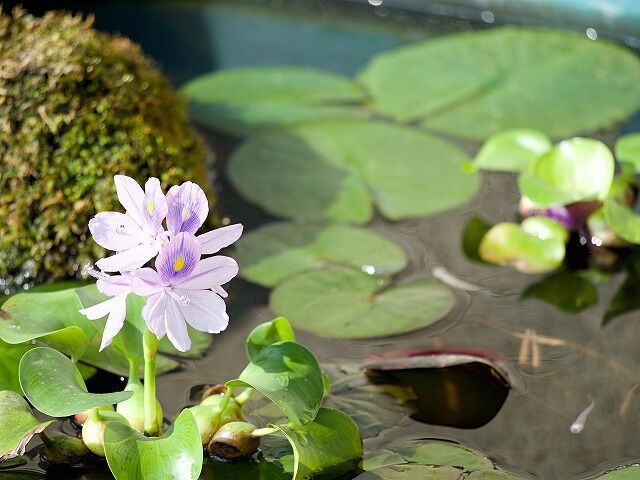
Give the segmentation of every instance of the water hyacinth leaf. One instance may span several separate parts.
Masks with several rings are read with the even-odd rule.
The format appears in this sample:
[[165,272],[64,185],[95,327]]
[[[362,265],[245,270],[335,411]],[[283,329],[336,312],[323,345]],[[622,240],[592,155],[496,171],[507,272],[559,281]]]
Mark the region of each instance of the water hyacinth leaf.
[[[8,460],[0,461],[0,470],[6,469],[10,469],[25,465],[29,462],[24,456],[18,456]],[[11,476],[8,474],[2,476],[3,480],[11,480]]]
[[636,465],[631,465],[622,467],[607,472],[595,478],[598,480],[636,480],[640,475],[640,466]]
[[106,456],[109,467],[116,480],[123,480],[149,478],[171,478],[177,480],[194,480],[199,478],[203,463],[202,446],[195,419],[189,410],[183,410],[177,418],[171,429],[159,438],[146,437],[126,425],[114,422],[109,422],[106,427],[104,435]]
[[519,480],[520,477],[509,473],[498,470],[489,469],[475,472],[468,476],[466,480]]
[[613,195],[604,202],[604,210],[606,222],[614,233],[623,239],[632,243],[640,244],[640,216],[629,207],[620,202],[620,200]]
[[433,136],[402,126],[371,121],[334,121],[299,126],[283,132],[274,132],[256,136],[236,150],[228,166],[228,175],[235,188],[245,197],[269,212],[279,216],[310,220],[329,220],[360,224],[368,222],[372,215],[374,203],[385,217],[394,220],[419,217],[448,210],[468,201],[478,188],[479,176],[475,173],[463,172],[462,165],[469,160],[465,152],[452,144]]
[[200,479],[207,480],[291,480],[291,473],[284,470],[280,464],[258,457],[257,461],[253,459],[236,461],[230,462],[226,461],[217,461],[205,458]]
[[298,424],[307,424],[314,419],[320,407],[324,393],[324,387],[323,374],[317,361],[311,352],[302,345],[289,341],[283,341],[266,347],[254,357],[237,379],[226,383],[230,386],[238,386],[254,388],[278,406],[285,416],[291,421]]
[[195,121],[207,126],[235,133],[240,133],[260,127],[277,126],[303,121],[349,117],[360,115],[355,107],[364,100],[364,94],[360,88],[349,79],[329,72],[306,67],[279,66],[277,67],[257,67],[236,69],[207,74],[193,79],[183,86],[181,90],[190,102],[190,112]]
[[248,358],[251,360],[267,347],[275,343],[283,341],[287,341],[296,342],[295,334],[288,320],[283,317],[279,317],[269,322],[265,322],[254,328],[247,338],[246,347]]
[[626,269],[626,276],[624,281],[608,304],[602,323],[603,327],[615,318],[624,314],[630,312],[640,309],[640,297],[637,293],[640,285],[640,259],[636,256],[627,262]]
[[101,394],[88,393],[83,378],[73,362],[60,352],[46,347],[38,347],[27,352],[22,359],[20,365],[20,383],[25,395],[35,408],[47,415],[54,417],[66,417],[93,408],[122,402],[131,397],[132,393],[127,391]]
[[447,287],[434,279],[420,280],[388,288],[389,280],[351,269],[331,268],[296,275],[278,285],[271,293],[270,302],[271,310],[288,318],[294,325],[324,336],[340,338],[370,338],[407,333],[430,325],[446,316],[455,305],[455,294]]
[[484,170],[519,172],[525,170],[531,162],[551,148],[552,144],[548,136],[540,131],[528,129],[514,129],[498,133],[489,138],[484,144],[474,159],[474,164],[476,168]]
[[375,57],[360,74],[361,81],[373,99],[373,108],[401,120],[424,120],[424,126],[453,135],[478,140],[483,140],[501,131],[516,128],[530,128],[539,130],[556,139],[610,126],[635,112],[640,104],[640,63],[633,53],[619,46],[603,41],[593,42],[581,35],[557,30],[507,27],[478,32],[461,33],[393,50]]
[[632,133],[620,137],[616,140],[614,151],[615,151],[615,155],[618,161],[624,164],[628,164],[633,172],[637,173],[640,169],[640,133]]
[[445,466],[439,467],[435,467],[423,465],[391,465],[372,470],[364,473],[356,477],[355,480],[414,480],[418,479],[423,480],[459,480],[461,471],[453,467]]
[[363,446],[357,425],[349,416],[338,410],[323,407],[319,411],[314,421],[303,425],[292,424],[274,426],[281,431],[290,443],[293,450],[293,480],[301,480],[311,477],[334,478],[356,468],[363,456]]
[[576,313],[597,304],[598,300],[598,293],[594,284],[588,279],[574,272],[566,271],[561,271],[550,275],[540,281],[529,286],[522,294],[522,298],[535,298],[557,307],[563,311],[571,313]]
[[480,257],[487,262],[499,265],[510,265],[524,273],[542,273],[556,269],[561,265],[566,253],[565,245],[568,235],[566,231],[559,223],[544,217],[529,217],[523,221],[521,225],[513,223],[500,223],[492,227],[483,238],[479,248]]
[[491,229],[492,225],[480,217],[472,217],[466,224],[463,232],[462,241],[462,248],[467,258],[479,262],[484,262],[479,253],[479,246],[486,233]]
[[19,344],[13,345],[0,341],[0,390],[10,390],[18,393],[22,393],[19,380],[19,366],[21,358],[26,352],[35,347],[30,344]]
[[34,435],[43,431],[54,420],[42,422],[36,419],[33,415],[28,403],[17,393],[5,390],[0,392],[0,462],[23,455],[27,444]]
[[407,261],[404,251],[391,240],[367,229],[344,225],[319,225],[288,223],[277,223],[268,225],[253,231],[241,238],[236,245],[236,257],[241,267],[240,275],[253,282],[266,287],[272,287],[294,274],[305,271],[318,269],[331,265],[343,265],[382,275],[394,274],[406,267]]
[[461,469],[466,472],[472,472],[485,469],[493,468],[493,463],[481,453],[451,442],[443,441],[407,441],[409,442],[394,443],[385,447],[387,451],[399,454],[404,460],[410,463],[437,466],[452,466]]
[[604,200],[608,195],[613,179],[615,167],[614,157],[608,147],[600,141],[584,138],[574,138],[560,142],[546,153],[536,158],[520,176],[518,182],[521,193],[539,207],[548,207],[562,205],[588,200]]

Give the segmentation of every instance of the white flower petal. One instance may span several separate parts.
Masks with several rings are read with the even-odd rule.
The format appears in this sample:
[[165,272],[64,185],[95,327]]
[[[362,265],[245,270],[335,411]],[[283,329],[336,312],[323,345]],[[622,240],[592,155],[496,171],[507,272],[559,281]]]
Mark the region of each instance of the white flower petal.
[[223,300],[214,292],[207,290],[192,291],[176,289],[176,293],[187,295],[190,303],[186,306],[179,305],[188,324],[197,330],[210,333],[219,333],[227,328],[229,322],[229,318],[226,312],[226,306]]
[[118,301],[116,296],[105,301],[89,307],[79,310],[79,313],[86,316],[90,320],[96,320],[102,318],[106,316],[110,313],[113,308],[114,303]]
[[103,258],[96,262],[96,266],[105,272],[130,271],[140,268],[158,254],[158,249],[152,244],[141,244],[116,254],[110,257]]
[[164,288],[159,274],[152,268],[147,267],[137,270],[132,280],[132,289],[135,294],[146,297],[155,294]]
[[186,322],[178,305],[171,297],[167,301],[167,305],[165,317],[165,323],[167,335],[169,339],[176,349],[182,352],[188,351],[191,347],[191,341],[189,337]]
[[132,277],[129,275],[112,275],[98,278],[96,285],[99,291],[104,294],[112,297],[126,292],[129,293],[132,289]]
[[123,293],[113,298],[115,301],[107,319],[103,333],[101,345],[99,350],[101,351],[105,348],[110,345],[113,339],[123,327],[126,315],[126,301],[127,293]]
[[160,182],[158,178],[153,177],[148,179],[145,185],[145,207],[148,220],[154,232],[157,233],[163,230],[162,225],[163,220],[166,218],[168,209],[166,198],[161,188]]
[[243,224],[234,224],[228,226],[216,229],[197,236],[197,239],[201,245],[203,255],[214,254],[238,240],[242,234],[243,230]]
[[145,305],[142,310],[142,316],[149,330],[153,332],[159,340],[161,338],[166,334],[165,321],[165,316],[168,296],[163,292],[159,292],[148,297]]
[[118,199],[128,213],[142,229],[148,226],[148,217],[145,213],[145,194],[141,187],[133,178],[122,175],[114,175],[114,181],[116,185]]
[[137,223],[129,216],[122,213],[114,212],[103,212],[98,214],[89,221],[89,229],[95,241],[104,248],[114,251],[121,251],[126,250],[144,242],[148,237]]
[[205,289],[214,288],[226,283],[236,276],[238,272],[238,265],[234,259],[224,256],[213,256],[199,261],[192,273],[186,280],[179,283],[180,288],[200,290]]

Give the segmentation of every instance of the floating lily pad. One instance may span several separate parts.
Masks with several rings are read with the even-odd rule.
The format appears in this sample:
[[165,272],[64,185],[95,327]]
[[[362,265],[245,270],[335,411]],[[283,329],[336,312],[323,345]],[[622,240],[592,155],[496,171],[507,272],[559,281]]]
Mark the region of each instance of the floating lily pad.
[[268,287],[272,287],[289,277],[300,272],[319,269],[331,265],[340,265],[354,267],[372,274],[389,275],[401,270],[407,265],[407,259],[403,249],[387,238],[364,228],[342,225],[330,225],[326,226],[290,223],[280,223],[268,225],[253,231],[243,237],[236,245],[236,257],[241,268],[240,275],[253,282]]
[[568,237],[567,231],[558,223],[553,220],[543,217],[529,217],[523,221],[521,225],[513,223],[501,223],[493,226],[484,236],[479,247],[479,254],[484,261],[500,265],[511,265],[518,270],[525,273],[541,273],[556,269],[561,265],[566,253],[565,243]]
[[0,462],[22,455],[25,451],[26,445],[34,435],[43,431],[43,430],[54,421],[41,422],[34,417],[30,408],[26,401],[18,394],[12,391],[0,391]]
[[539,207],[549,207],[589,200],[603,200],[607,197],[614,177],[615,163],[612,153],[604,143],[596,140],[584,138],[573,138],[561,142],[546,153],[536,158],[520,176],[518,182],[521,193]]
[[272,292],[269,305],[273,311],[288,318],[294,325],[324,336],[343,338],[368,338],[402,334],[428,326],[446,316],[452,309],[456,302],[454,293],[442,283],[432,279],[422,280],[390,287],[388,280],[351,269],[333,268],[299,274],[279,284]]
[[25,395],[35,408],[47,415],[54,417],[65,417],[100,406],[117,404],[126,400],[131,397],[132,393],[127,391],[101,394],[88,393],[83,378],[73,362],[60,352],[46,347],[38,347],[27,352],[23,357],[20,364],[20,383]]
[[202,446],[196,422],[192,414],[187,410],[182,411],[169,431],[159,438],[146,437],[128,426],[115,422],[108,422],[104,434],[106,456],[109,467],[116,480],[126,480],[148,478],[169,478],[177,480],[195,480],[199,478],[203,462]]
[[277,67],[257,67],[228,70],[204,75],[190,81],[180,90],[190,101],[190,113],[194,120],[206,126],[234,133],[242,133],[256,128],[285,125],[303,121],[354,117],[364,115],[356,107],[364,101],[364,94],[360,88],[349,79],[332,73],[307,67],[281,66]]
[[512,474],[498,470],[481,470],[473,473],[467,477],[467,480],[520,480],[520,478]]
[[525,170],[531,162],[551,148],[552,144],[548,136],[540,131],[528,129],[514,129],[501,132],[489,138],[479,151],[474,160],[475,167],[485,170],[506,171],[519,172]]
[[293,450],[293,480],[301,480],[320,474],[325,478],[334,478],[356,468],[360,461],[363,453],[363,447],[357,425],[350,417],[341,411],[329,408],[321,408],[313,422],[303,425],[290,424],[286,425],[276,425],[275,427],[282,432],[290,443]]
[[460,470],[449,466],[437,467],[422,465],[393,465],[371,470],[360,475],[354,480],[414,480],[418,479],[423,480],[458,480],[461,474]]
[[420,217],[448,210],[467,202],[478,188],[479,178],[477,173],[462,172],[462,165],[469,160],[465,152],[452,144],[438,138],[407,127],[370,121],[336,121],[304,125],[281,132],[272,132],[254,137],[234,152],[228,167],[229,178],[238,191],[249,200],[275,215],[312,220],[330,220],[361,224],[368,222],[372,215],[374,203],[386,217],[394,220]]
[[605,473],[597,477],[597,480],[637,480],[640,476],[640,466],[636,465],[630,465],[632,466],[622,467],[618,468]]
[[423,120],[427,127],[462,137],[480,140],[507,129],[518,128],[538,129],[555,138],[566,137],[583,132],[610,126],[635,112],[640,105],[640,63],[634,54],[622,47],[600,40],[594,42],[579,34],[543,29],[507,27],[480,32],[463,33],[444,37],[390,51],[374,58],[360,74],[360,79],[372,97],[374,109],[402,120]]
[[397,443],[393,443],[385,447],[387,451],[399,454],[405,461],[414,464],[437,466],[452,466],[460,469],[466,472],[472,472],[489,468],[493,468],[493,463],[486,457],[480,453],[452,442],[432,440],[424,440],[422,441],[412,441]]

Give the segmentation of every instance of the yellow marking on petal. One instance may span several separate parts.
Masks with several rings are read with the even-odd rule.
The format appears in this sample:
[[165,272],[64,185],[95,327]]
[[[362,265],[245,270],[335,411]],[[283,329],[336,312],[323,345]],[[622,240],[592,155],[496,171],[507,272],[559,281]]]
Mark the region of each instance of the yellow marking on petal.
[[149,200],[147,204],[147,210],[150,216],[152,214],[153,210],[153,201]]
[[173,265],[173,268],[175,272],[179,272],[184,266],[184,258],[181,254],[175,261]]
[[182,221],[186,221],[190,217],[191,213],[190,209],[186,206],[184,207],[183,208],[181,214]]

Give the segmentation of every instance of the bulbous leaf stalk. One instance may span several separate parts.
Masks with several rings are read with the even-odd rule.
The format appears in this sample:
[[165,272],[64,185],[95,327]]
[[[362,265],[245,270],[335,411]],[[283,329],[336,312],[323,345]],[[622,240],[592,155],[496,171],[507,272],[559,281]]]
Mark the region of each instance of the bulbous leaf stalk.
[[255,425],[245,422],[230,422],[220,427],[213,437],[208,445],[208,450],[210,454],[220,458],[230,460],[251,457],[258,449],[260,442],[260,437],[251,435],[256,429]]
[[240,405],[228,391],[226,395],[218,394],[210,395],[203,400],[200,404],[189,409],[193,414],[197,424],[203,446],[208,445],[215,433],[224,425],[228,423],[244,420],[244,415]]
[[[124,390],[133,392],[133,396],[129,399],[118,404],[116,408],[117,413],[126,418],[130,426],[139,432],[144,434],[145,426],[144,388],[138,377],[138,363],[130,360],[130,373],[127,385]],[[163,412],[160,404],[156,399],[156,416],[157,424],[162,426],[163,418]]]

